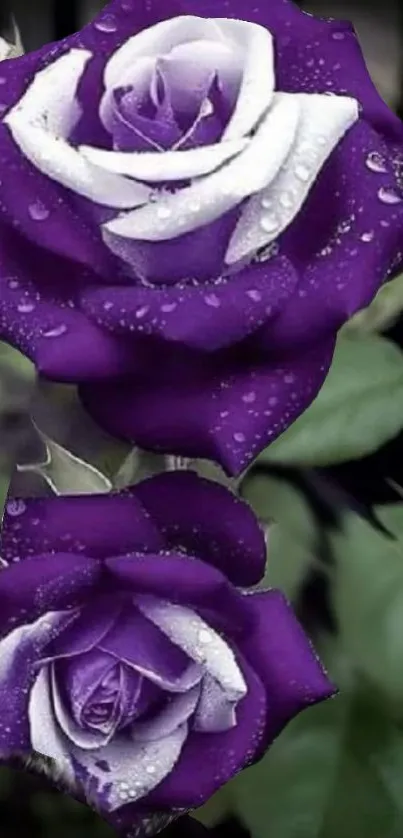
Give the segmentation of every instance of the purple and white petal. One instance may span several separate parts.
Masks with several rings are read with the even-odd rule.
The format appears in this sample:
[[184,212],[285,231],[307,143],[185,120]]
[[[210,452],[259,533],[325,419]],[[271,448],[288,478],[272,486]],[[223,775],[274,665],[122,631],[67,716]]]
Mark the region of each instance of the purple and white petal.
[[158,740],[169,735],[190,718],[198,705],[201,693],[202,686],[198,684],[185,693],[172,697],[163,709],[156,714],[154,718],[148,721],[136,721],[133,726],[131,734],[134,741],[139,742],[145,742]]
[[[277,175],[293,144],[300,113],[299,101],[297,97],[278,94],[269,110],[245,149],[219,170],[174,193],[163,194],[150,203],[107,222],[103,227],[107,232],[128,238],[155,241],[171,239],[213,222],[232,209],[252,194],[265,188]],[[270,146],[270,155],[266,152]]]
[[300,115],[297,130],[284,165],[271,183],[259,193],[251,198],[242,213],[230,241],[225,260],[229,266],[252,255],[275,240],[295,218],[326,161],[348,129],[358,120],[358,102],[349,97],[306,94],[275,94],[275,100],[279,96],[295,100],[299,103]]
[[226,642],[195,612],[185,607],[151,597],[143,596],[135,597],[136,605],[143,614],[163,631],[169,639],[197,663],[203,666],[208,673],[214,677],[226,692],[228,698],[238,701],[247,693],[245,681],[237,663],[233,652]]
[[[80,113],[74,98],[77,87],[87,64],[92,57],[90,51],[73,49],[39,72],[24,95],[4,119],[21,151],[39,171],[66,187],[98,204],[122,209],[137,206],[147,201],[151,193],[150,188],[104,171],[86,160],[69,142],[68,137],[78,120]],[[55,98],[55,89],[60,92]]]
[[[98,795],[102,796],[106,810],[111,812],[128,803],[137,801],[146,796],[170,774],[179,758],[187,736],[188,726],[185,722],[167,736],[156,741],[144,742],[137,742],[128,737],[118,736],[106,746],[94,752],[85,751],[73,746],[72,752],[77,762],[89,772],[90,776],[98,781]],[[109,771],[102,770],[104,765],[108,765]]]
[[107,733],[94,730],[93,731],[80,727],[67,709],[62,697],[57,678],[56,677],[54,664],[50,664],[48,669],[47,676],[50,680],[51,701],[53,708],[55,717],[61,729],[66,736],[68,741],[74,743],[78,748],[93,750],[106,745],[110,740],[114,734],[113,728]]
[[58,769],[69,784],[74,783],[75,775],[70,752],[70,744],[61,730],[55,718],[51,692],[50,676],[49,667],[43,666],[39,673],[30,694],[28,712],[31,742],[32,749],[39,753],[54,759]]
[[225,691],[215,678],[206,673],[202,682],[200,699],[192,722],[192,730],[206,733],[215,733],[229,730],[235,726],[237,721],[236,714],[236,709],[237,701],[229,700]]

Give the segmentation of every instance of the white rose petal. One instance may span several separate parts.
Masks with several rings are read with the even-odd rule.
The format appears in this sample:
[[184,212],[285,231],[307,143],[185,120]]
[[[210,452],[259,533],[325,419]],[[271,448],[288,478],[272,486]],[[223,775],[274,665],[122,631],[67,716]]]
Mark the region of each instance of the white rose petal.
[[81,146],[79,150],[84,157],[95,165],[110,172],[150,182],[171,181],[193,178],[204,175],[214,170],[242,151],[249,142],[245,139],[239,139],[219,144],[199,147],[194,149],[160,152],[117,152],[99,149],[88,146]]
[[24,95],[4,119],[23,154],[43,173],[64,186],[97,203],[120,209],[137,206],[148,201],[151,190],[142,184],[133,183],[123,178],[103,171],[85,159],[66,139],[80,117],[81,112],[74,97],[80,80],[91,55],[89,51],[73,49],[52,64],[38,73]]
[[54,759],[65,780],[69,783],[74,783],[75,776],[66,738],[60,729],[55,719],[51,695],[49,669],[45,665],[40,671],[30,694],[28,710],[30,729],[30,737],[32,749],[39,753]]
[[283,94],[299,102],[301,116],[296,136],[285,164],[275,179],[262,191],[251,198],[243,211],[230,241],[225,259],[227,265],[231,265],[252,255],[278,237],[294,219],[298,213],[324,164],[342,137],[358,118],[358,105],[355,99],[342,96],[330,97],[324,94]]
[[[82,751],[73,745],[72,751],[77,761],[93,776],[98,780],[100,794],[111,785],[106,806],[109,811],[113,811],[129,802],[133,802],[146,796],[170,774],[179,758],[188,733],[188,727],[185,722],[168,735],[160,739],[147,742],[137,742],[132,740],[127,733],[118,735],[107,745],[95,751]],[[101,766],[105,762],[109,767],[110,771],[103,771]]]
[[173,19],[160,22],[154,26],[144,30],[130,38],[113,54],[106,67],[104,77],[105,86],[112,89],[120,86],[123,75],[130,65],[135,70],[135,62],[142,57],[157,58],[166,54],[176,46],[194,40],[224,40],[216,21],[194,16],[180,16]]
[[247,692],[245,681],[236,661],[234,654],[225,641],[195,612],[188,608],[152,597],[139,595],[135,597],[135,604],[144,615],[150,620],[174,643],[178,646],[191,658],[197,663],[202,665],[205,669],[221,686],[225,692],[227,698],[234,701],[239,701]]
[[272,101],[275,86],[273,41],[270,31],[257,24],[237,20],[219,19],[217,23],[225,38],[233,38],[240,49],[241,47],[245,57],[241,87],[234,112],[222,136],[222,140],[227,140],[246,135],[252,130],[263,115]]
[[293,143],[299,116],[299,102],[297,98],[286,94],[276,94],[271,108],[245,149],[229,163],[213,173],[172,194],[168,194],[141,208],[112,220],[105,225],[105,229],[111,233],[131,239],[155,241],[171,239],[212,222],[236,206],[251,194],[262,190],[277,174]]

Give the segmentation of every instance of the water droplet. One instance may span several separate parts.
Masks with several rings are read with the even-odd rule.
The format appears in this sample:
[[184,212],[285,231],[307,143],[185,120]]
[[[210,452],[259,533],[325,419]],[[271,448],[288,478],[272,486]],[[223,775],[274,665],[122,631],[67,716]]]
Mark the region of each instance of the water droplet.
[[104,310],[109,311],[113,306],[114,305],[112,301],[105,301],[103,305]]
[[144,317],[148,312],[149,310],[149,306],[143,306],[136,310],[135,314],[136,318],[140,319]]
[[146,768],[146,772],[149,774],[153,774],[157,771],[156,770],[155,766],[151,765],[148,765]]
[[261,301],[262,297],[261,292],[256,289],[251,289],[246,292],[246,294],[253,302],[257,302]]
[[245,442],[245,435],[241,432],[235,432],[233,435],[235,442],[241,443]]
[[28,302],[21,302],[17,307],[18,312],[23,314],[26,313],[31,313],[35,308],[35,304],[27,301]]
[[36,201],[28,206],[28,212],[32,220],[39,221],[44,221],[49,217],[50,213],[47,207],[40,201]]
[[261,201],[261,206],[266,209],[267,209],[271,208],[272,204],[272,200],[271,199],[267,197],[263,197]]
[[291,373],[284,375],[284,382],[287,384],[291,384],[295,382],[295,375]]
[[196,200],[192,200],[191,202],[190,200],[188,207],[189,207],[189,211],[193,212],[197,212],[200,210],[201,206],[201,205],[200,201]]
[[219,298],[214,294],[209,294],[204,297],[204,300],[207,305],[211,307],[218,308],[221,304]]
[[378,197],[381,202],[385,204],[394,205],[400,203],[402,200],[402,198],[396,190],[392,187],[381,187],[378,191]]
[[360,237],[361,241],[368,243],[372,241],[374,238],[374,231],[367,231],[369,232],[364,232]]
[[12,290],[18,289],[19,287],[19,283],[17,280],[13,280],[13,279],[8,282],[8,287]]
[[268,214],[262,216],[260,220],[260,225],[262,229],[266,232],[271,233],[277,230],[279,226],[279,222],[277,217],[273,214]]
[[8,515],[12,517],[16,517],[24,513],[26,509],[26,503],[22,500],[10,500],[6,505],[6,510]]
[[200,643],[204,644],[208,644],[212,642],[213,638],[211,633],[206,629],[201,629],[198,633],[198,639]]
[[345,37],[345,33],[344,32],[336,31],[332,33],[331,37],[335,40],[344,40]]
[[94,27],[100,31],[106,33],[111,33],[116,32],[117,28],[117,24],[116,20],[112,14],[106,14],[100,19],[94,23]]
[[274,396],[268,399],[268,402],[269,406],[274,407],[278,402],[278,398]]
[[366,159],[365,163],[368,169],[373,172],[379,173],[383,173],[387,172],[386,162],[383,156],[377,151],[374,151],[369,153]]
[[249,404],[253,403],[256,399],[256,393],[253,391],[247,393],[242,396],[242,400],[244,403]]
[[67,331],[67,326],[64,324],[60,324],[60,325],[49,330],[45,332],[43,332],[43,337],[50,338],[63,336]]
[[173,303],[166,303],[161,305],[161,311],[164,313],[169,313],[173,311],[177,308],[177,303],[175,302],[171,302]]
[[279,201],[282,207],[288,209],[292,207],[293,205],[293,198],[291,194],[289,193],[285,193],[280,196],[280,197]]
[[167,206],[162,204],[157,208],[156,213],[158,218],[162,220],[168,219],[171,215],[171,209]]
[[304,182],[308,181],[310,177],[310,170],[306,165],[302,164],[297,164],[295,167],[294,172],[296,177],[300,180]]

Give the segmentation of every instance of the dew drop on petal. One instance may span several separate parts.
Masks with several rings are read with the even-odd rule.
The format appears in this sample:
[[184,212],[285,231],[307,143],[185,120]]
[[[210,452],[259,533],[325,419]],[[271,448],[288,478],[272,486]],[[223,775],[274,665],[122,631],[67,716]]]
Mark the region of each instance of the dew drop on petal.
[[156,213],[158,218],[162,220],[168,219],[171,215],[171,210],[168,206],[162,205],[157,208]]
[[280,203],[283,208],[288,209],[292,207],[293,205],[293,198],[291,194],[289,193],[285,193],[280,196],[279,201]]
[[279,226],[279,222],[277,217],[273,214],[268,214],[262,216],[260,220],[260,225],[262,229],[266,232],[271,233],[277,230]]
[[261,205],[264,209],[268,209],[271,208],[272,204],[272,200],[271,199],[267,197],[263,197],[261,201]]
[[19,282],[16,280],[13,279],[8,282],[8,287],[12,290],[18,289],[19,287]]
[[345,33],[340,31],[335,31],[334,33],[333,31],[331,36],[333,40],[344,40],[345,36]]
[[384,157],[380,153],[376,151],[371,151],[368,155],[365,162],[368,169],[373,172],[379,173],[383,173],[387,172],[386,163]]
[[241,432],[235,432],[233,435],[235,442],[241,443],[245,442],[245,435]]
[[31,313],[35,308],[35,304],[31,302],[21,302],[17,307],[18,312],[23,314],[26,313]]
[[59,337],[63,335],[67,332],[67,326],[64,324],[60,324],[60,325],[49,330],[45,332],[43,332],[43,337],[50,338]]
[[378,197],[381,202],[385,204],[394,205],[400,203],[402,200],[402,198],[396,190],[392,187],[381,187],[378,191]]
[[172,302],[170,303],[166,303],[161,305],[161,311],[164,313],[169,313],[173,311],[177,308],[177,304],[176,302]]
[[32,220],[39,221],[44,221],[49,217],[50,213],[48,208],[40,201],[33,202],[35,203],[30,204],[28,208],[28,212]]
[[6,505],[6,510],[8,515],[12,517],[16,517],[24,513],[26,509],[26,503],[22,500],[10,500]]
[[135,313],[136,318],[140,319],[144,317],[148,312],[149,311],[149,307],[147,306],[143,306],[139,308],[138,308]]
[[103,308],[105,311],[109,311],[113,306],[113,302],[111,301],[105,301],[103,304]]
[[369,232],[364,232],[360,237],[361,241],[367,243],[371,242],[374,238],[374,231],[367,231]]
[[246,292],[246,295],[254,302],[260,302],[262,298],[261,292],[259,290],[255,289],[251,289]]
[[198,634],[198,641],[203,644],[207,644],[212,642],[213,638],[211,633],[207,630],[205,629],[201,629]]
[[94,27],[100,31],[106,33],[112,33],[116,32],[117,28],[117,23],[115,18],[110,14],[106,14],[100,19],[94,22]]
[[302,164],[297,164],[295,167],[294,172],[296,177],[300,180],[304,182],[308,181],[310,177],[310,170],[306,165]]
[[244,403],[249,404],[253,403],[256,399],[256,393],[253,391],[247,393],[242,396],[242,399]]
[[211,307],[217,308],[221,305],[219,298],[214,294],[209,294],[204,297],[204,300],[207,305]]

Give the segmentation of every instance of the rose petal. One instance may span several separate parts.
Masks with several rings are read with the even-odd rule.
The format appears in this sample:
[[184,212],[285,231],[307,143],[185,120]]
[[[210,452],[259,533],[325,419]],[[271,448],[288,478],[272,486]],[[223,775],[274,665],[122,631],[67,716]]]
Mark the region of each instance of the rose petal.
[[158,740],[169,735],[190,718],[197,706],[200,695],[201,686],[198,684],[186,692],[173,697],[169,701],[164,708],[157,712],[153,719],[146,721],[136,721],[132,728],[131,735],[134,742],[146,742]]
[[39,753],[54,759],[58,770],[69,785],[74,784],[75,778],[72,760],[69,751],[69,744],[59,727],[55,718],[51,694],[50,675],[48,667],[42,667],[30,693],[28,710],[31,745],[32,749]]
[[[139,334],[156,335],[171,343],[179,344],[208,352],[213,352],[236,343],[265,325],[270,329],[281,311],[293,294],[300,278],[291,261],[284,256],[274,256],[267,261],[246,266],[240,273],[214,285],[154,288],[109,286],[85,289],[81,297],[82,308],[96,324],[102,325],[115,335]],[[194,255],[194,251],[184,239],[177,253],[179,260],[183,251]],[[167,274],[171,265],[164,259],[162,270]]]
[[168,546],[173,549],[179,545],[188,552],[219,568],[232,583],[243,586],[255,584],[262,578],[266,561],[266,548],[263,534],[251,509],[246,503],[216,483],[202,479],[188,471],[159,475],[136,485],[131,490],[159,527]]
[[185,691],[199,682],[201,675],[199,668],[189,666],[190,662],[188,656],[174,644],[170,643],[165,634],[160,631],[156,625],[139,611],[134,608],[127,610],[119,618],[116,623],[102,639],[99,644],[100,650],[133,667],[153,683],[170,692],[180,692]]
[[242,48],[245,54],[245,61],[241,85],[234,112],[223,134],[222,139],[226,140],[247,135],[257,124],[271,103],[275,84],[274,65],[274,55],[272,35],[267,29],[255,24],[241,20],[234,21],[218,19],[217,24],[225,39],[229,41],[234,41],[238,48]]
[[122,76],[128,67],[133,67],[138,60],[143,57],[158,57],[167,53],[175,46],[188,41],[200,39],[216,40],[221,41],[222,37],[217,25],[214,21],[199,17],[186,15],[159,22],[151,28],[146,29],[127,39],[120,48],[113,55],[107,64],[104,77],[105,87],[112,89],[120,85]]
[[92,650],[112,627],[122,610],[122,601],[114,594],[113,596],[97,596],[93,602],[86,603],[85,607],[77,609],[76,613],[62,632],[48,644],[44,652],[45,657],[40,658],[42,662],[50,662],[57,659],[79,656]]
[[[135,497],[123,493],[118,495],[104,496],[57,497],[20,500],[13,499],[6,505],[0,541],[1,546],[0,551],[4,559],[11,561],[17,556],[24,558],[47,551],[50,544],[55,552],[77,551],[84,550],[95,558],[102,558],[111,554],[160,549],[164,543],[150,517]],[[18,504],[24,517],[14,514]]]
[[238,474],[310,404],[323,384],[332,358],[334,337],[301,352],[294,357],[281,360],[267,352],[260,356],[259,366],[252,360],[249,366],[245,361],[245,351],[241,344],[234,352],[232,359],[222,361],[216,354],[208,358],[187,357],[186,364],[167,359],[166,367],[160,357],[158,373],[155,365],[143,378],[99,385],[87,385],[79,389],[81,399],[91,415],[108,431],[143,447],[190,457],[214,459],[230,474]]
[[33,623],[15,628],[0,641],[0,692],[1,714],[0,739],[0,754],[5,755],[32,750],[28,720],[28,703],[29,691],[37,676],[37,664],[43,649],[52,637],[56,636],[71,619],[71,614],[59,612],[53,613],[49,612]]
[[10,625],[16,625],[34,620],[48,611],[77,608],[85,602],[89,594],[99,582],[102,572],[100,562],[85,556],[59,552],[54,554],[36,555],[29,560],[6,568],[0,572],[0,608],[2,617],[1,626],[2,633],[6,632]]
[[[115,733],[113,726],[107,734],[100,731],[85,729],[79,726],[67,709],[61,695],[55,672],[54,664],[51,664],[49,670],[51,697],[55,718],[61,729],[69,741],[73,743],[81,749],[97,749],[107,744]],[[111,666],[115,666],[114,661]]]
[[201,176],[213,171],[246,148],[248,141],[242,138],[218,144],[191,149],[160,152],[121,152],[98,149],[88,146],[81,146],[79,151],[90,162],[104,170],[150,182],[173,181]]
[[[299,118],[299,98],[277,93],[271,108],[263,119],[246,148],[230,162],[217,171],[174,193],[170,193],[143,207],[106,222],[103,228],[109,232],[128,238],[155,241],[171,239],[214,221],[255,192],[261,191],[276,176],[292,145]],[[270,155],[266,154],[269,143]]]
[[[150,189],[141,184],[133,183],[100,170],[82,157],[66,139],[77,119],[77,114],[73,106],[75,90],[91,54],[84,50],[71,49],[68,53],[62,56],[43,70],[39,71],[24,95],[4,119],[21,151],[39,171],[66,187],[99,204],[117,208],[133,207],[147,201],[150,195]],[[54,89],[69,90],[69,97],[54,95]]]
[[213,677],[206,673],[202,681],[200,699],[191,725],[192,730],[206,733],[214,733],[226,731],[234,727],[237,721],[236,712],[237,702],[229,700],[226,693]]
[[292,609],[287,602],[281,592],[273,590],[247,595],[248,603],[256,618],[256,628],[241,644],[242,651],[248,661],[255,669],[264,684],[268,694],[270,711],[267,718],[266,743],[267,745],[289,720],[306,707],[330,697],[335,693],[335,689],[327,677]]
[[220,571],[203,561],[183,555],[165,554],[160,555],[136,555],[110,558],[106,560],[106,565],[115,578],[119,580],[119,589],[123,586],[134,593],[151,594],[158,598],[169,599],[175,602],[196,609],[202,613],[206,612],[211,617],[213,613],[216,628],[222,628],[234,635],[248,631],[248,623],[249,613],[240,594]]
[[225,691],[230,700],[239,701],[247,693],[246,685],[237,663],[233,652],[224,640],[195,612],[185,607],[152,597],[139,595],[134,598],[140,611],[157,626],[176,645],[197,663],[201,665],[215,678]]
[[[102,807],[111,812],[129,802],[133,802],[144,797],[162,781],[171,772],[179,757],[187,735],[187,724],[184,723],[167,736],[156,741],[135,743],[130,737],[117,736],[107,745],[94,752],[83,751],[72,745],[72,750],[78,763],[89,772],[90,776],[98,781],[97,793],[102,801]],[[107,764],[111,770],[105,772],[99,765]]]
[[229,244],[225,260],[227,264],[232,264],[252,255],[259,249],[265,247],[280,235],[296,216],[318,176],[320,170],[342,137],[358,118],[358,104],[355,100],[345,97],[331,97],[323,95],[311,95],[298,94],[297,99],[300,104],[300,118],[294,142],[282,169],[270,184],[259,193],[253,196],[243,210]]
[[146,804],[153,808],[194,808],[198,807],[243,768],[252,762],[259,747],[264,731],[267,716],[270,712],[269,699],[259,678],[247,663],[242,659],[242,671],[247,684],[247,696],[237,705],[237,726],[225,731],[209,734],[190,731],[180,759],[173,770],[155,791],[150,793]]

